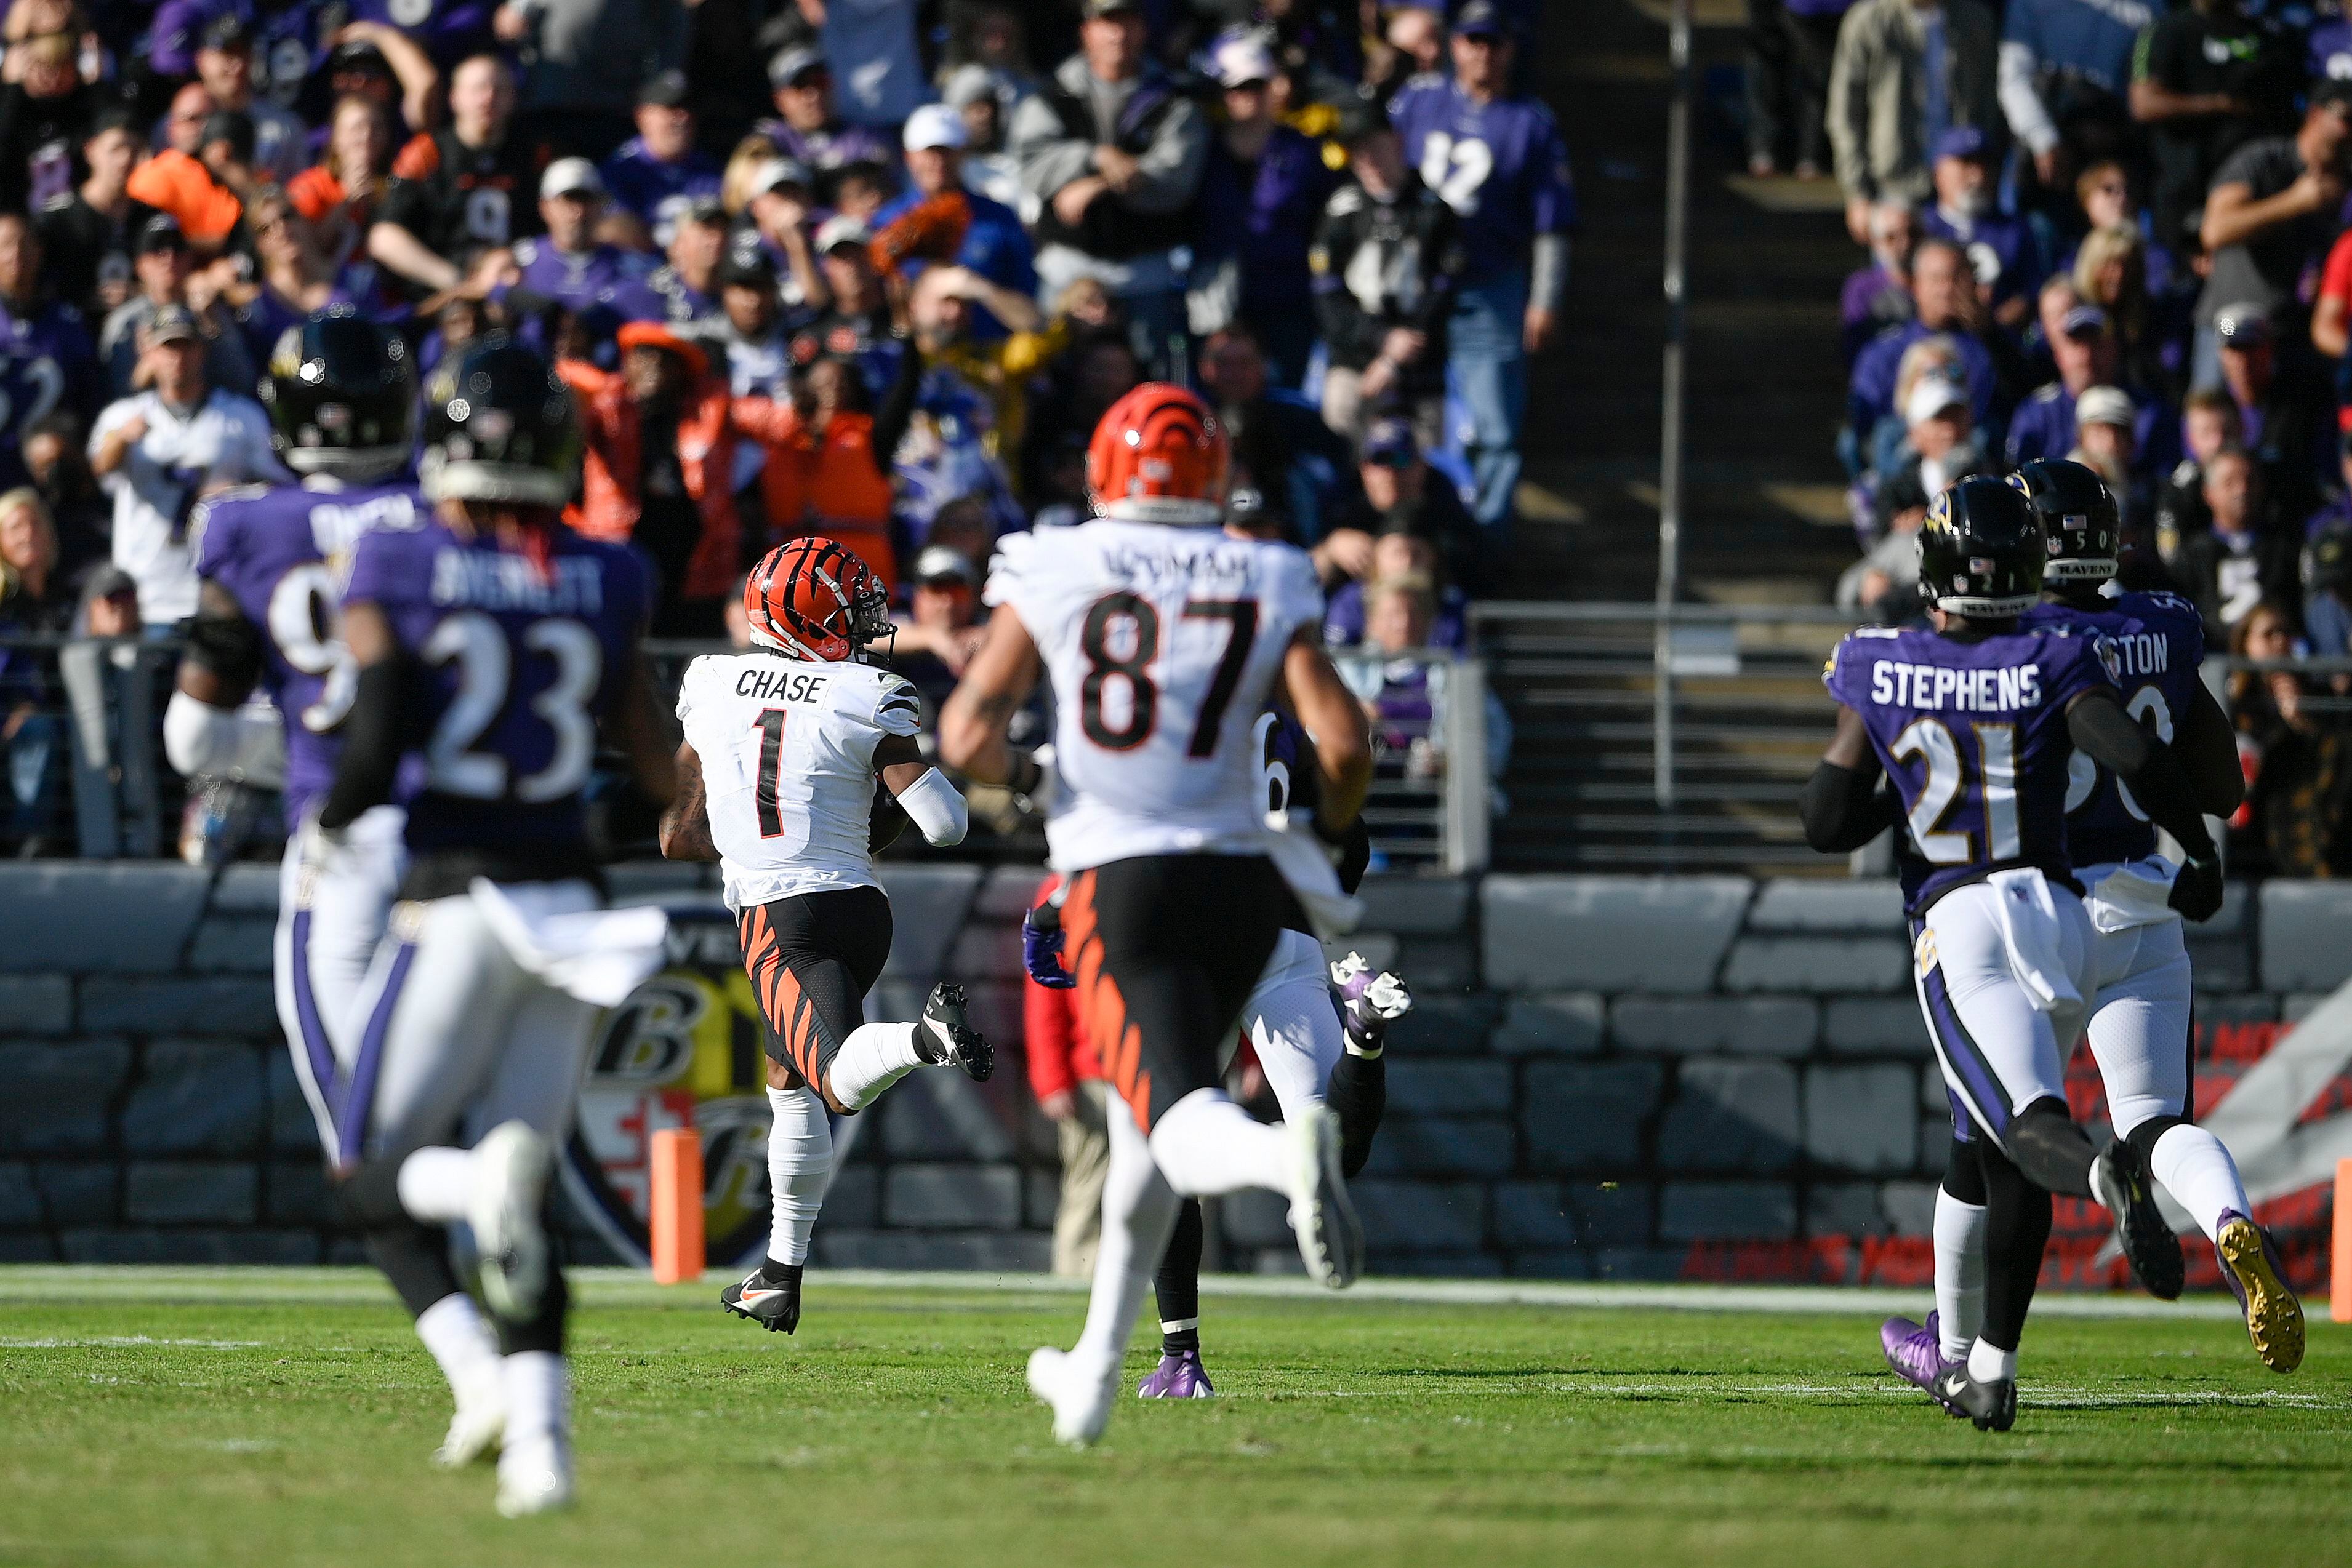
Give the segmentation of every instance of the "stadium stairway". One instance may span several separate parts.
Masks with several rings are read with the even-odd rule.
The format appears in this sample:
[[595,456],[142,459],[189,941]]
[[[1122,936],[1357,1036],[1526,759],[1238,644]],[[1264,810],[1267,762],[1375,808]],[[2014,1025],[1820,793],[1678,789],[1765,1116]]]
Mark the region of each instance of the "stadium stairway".
[[[1748,179],[1736,122],[1744,8],[1739,0],[1696,0],[1685,425],[1684,600],[1727,605],[1821,604],[1854,550],[1832,445],[1844,384],[1837,347],[1839,283],[1860,257],[1843,235],[1833,183]],[[1655,595],[1667,108],[1670,81],[1664,0],[1576,0],[1548,32],[1537,78],[1559,117],[1573,160],[1581,211],[1564,347],[1534,365],[1521,525],[1503,599],[1649,602]],[[1646,624],[1501,620],[1481,629],[1493,683],[1515,718],[1515,751],[1503,784],[1514,809],[1495,824],[1496,863],[1514,869],[1718,867],[1757,872],[1843,871],[1803,849],[1789,806],[1822,727],[1817,661],[1834,635],[1824,626],[1742,631],[1742,674],[1688,690],[1677,710],[1689,757],[1675,811],[1660,813],[1652,799],[1649,635]]]

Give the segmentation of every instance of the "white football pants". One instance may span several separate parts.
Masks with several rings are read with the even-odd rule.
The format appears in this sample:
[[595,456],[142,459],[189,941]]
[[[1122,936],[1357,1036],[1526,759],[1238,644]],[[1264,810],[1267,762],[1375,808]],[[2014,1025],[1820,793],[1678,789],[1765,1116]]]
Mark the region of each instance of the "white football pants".
[[[502,943],[473,897],[464,895],[398,904],[362,991],[351,1088],[338,1115],[342,1157],[397,1158],[425,1145],[471,1146],[487,1130],[519,1118],[560,1146],[568,1134],[598,1008],[555,988],[524,969]],[[509,901],[528,920],[595,910],[603,902],[590,883],[578,881],[500,885]]]
[[[1323,947],[1312,936],[1286,928],[1244,1009],[1241,1021],[1287,1122],[1306,1103],[1324,1099],[1331,1073],[1344,1051],[1343,1027],[1329,987]],[[1239,1035],[1229,1038],[1222,1065],[1228,1068],[1238,1051]]]
[[[2092,1001],[2087,1034],[2105,1087],[2115,1133],[2119,1138],[2157,1115],[2183,1115],[2189,1094],[2193,1048],[2189,1038],[2192,990],[2183,922],[2176,914],[2113,930],[2097,930],[2101,912],[2094,901],[2088,981]],[[2105,864],[2079,872],[2084,886],[2095,888],[2117,868]]]
[[299,835],[289,840],[281,864],[273,965],[276,1004],[297,1077],[330,1158],[338,1152],[334,1113],[354,1064],[358,1024],[351,1017],[383,933],[405,862],[404,810],[396,807],[380,805],[352,821],[341,846],[317,870],[305,874]]
[[[2016,1112],[2043,1096],[2064,1100],[2063,1060],[2082,1030],[2092,928],[2079,899],[2058,888],[2049,901],[2051,927],[2040,935],[2005,931],[2000,888],[1979,882],[1943,894],[1914,925],[1915,974],[1918,997],[1954,1108],[1956,1125],[1964,1133],[1970,1119],[2006,1150],[2008,1129]],[[2072,999],[2049,1000],[2052,987],[2074,993]]]

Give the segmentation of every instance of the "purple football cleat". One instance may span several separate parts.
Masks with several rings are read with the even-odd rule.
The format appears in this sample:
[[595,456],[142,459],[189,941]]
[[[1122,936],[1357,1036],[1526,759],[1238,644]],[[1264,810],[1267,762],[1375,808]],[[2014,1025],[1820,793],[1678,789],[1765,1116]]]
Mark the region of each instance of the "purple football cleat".
[[1138,1397],[1146,1399],[1165,1398],[1172,1399],[1210,1397],[1215,1393],[1197,1350],[1188,1350],[1178,1354],[1163,1354],[1157,1369],[1139,1385]]
[[[1882,1350],[1888,1365],[1907,1382],[1942,1401],[1936,1390],[1937,1378],[1948,1364],[1941,1354],[1938,1313],[1931,1311],[1924,1325],[1900,1316],[1889,1318],[1881,1327]],[[1965,1414],[1946,1405],[1947,1412],[1956,1416]]]

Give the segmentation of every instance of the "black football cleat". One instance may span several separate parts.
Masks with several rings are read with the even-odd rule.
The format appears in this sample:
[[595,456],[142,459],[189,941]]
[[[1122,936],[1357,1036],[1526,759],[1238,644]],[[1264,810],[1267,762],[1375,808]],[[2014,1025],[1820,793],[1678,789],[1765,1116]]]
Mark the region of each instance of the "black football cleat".
[[2185,1262],[2179,1239],[2158,1207],[2154,1182],[2144,1155],[2131,1144],[2118,1139],[2100,1154],[2092,1166],[2092,1186],[2099,1202],[2109,1210],[2118,1245],[2141,1285],[2160,1301],[2178,1301],[2185,1286]]
[[741,1281],[725,1288],[720,1298],[727,1312],[758,1323],[772,1332],[793,1333],[801,1317],[801,1289],[803,1270],[802,1265],[782,1265],[783,1278],[771,1278],[764,1264]]
[[2014,1379],[2007,1378],[1980,1382],[1970,1377],[1965,1361],[1948,1364],[1937,1375],[1930,1391],[1934,1397],[1954,1414],[1968,1418],[1979,1430],[2006,1432],[2013,1427],[2017,1407],[2017,1390]]
[[995,1062],[993,1048],[968,1021],[963,987],[950,982],[940,982],[930,994],[917,1030],[917,1051],[930,1065],[955,1065],[974,1082],[986,1082],[992,1074]]

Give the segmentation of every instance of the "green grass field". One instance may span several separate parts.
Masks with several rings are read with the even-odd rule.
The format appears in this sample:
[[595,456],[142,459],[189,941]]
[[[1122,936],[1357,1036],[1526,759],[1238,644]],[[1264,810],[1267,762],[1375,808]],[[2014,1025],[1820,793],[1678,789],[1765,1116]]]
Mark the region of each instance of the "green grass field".
[[[1128,1404],[1098,1451],[1061,1451],[1021,1380],[1028,1349],[1075,1335],[1083,1299],[1042,1284],[812,1280],[802,1333],[769,1336],[719,1312],[712,1285],[665,1291],[616,1275],[587,1279],[574,1330],[581,1507],[569,1516],[509,1524],[493,1514],[488,1469],[447,1476],[425,1464],[446,1416],[439,1378],[384,1289],[362,1271],[114,1270],[0,1268],[0,1563],[15,1564],[1121,1564],[1601,1563],[2342,1564],[2352,1552],[2352,1332],[2315,1320],[2309,1360],[2291,1379],[2267,1373],[2214,1305],[2101,1318],[2067,1301],[2035,1320],[2015,1433],[1980,1435],[1899,1386],[1878,1358],[1874,1325],[1892,1298],[1789,1295],[1803,1311],[1758,1309],[1759,1293],[1563,1291],[1539,1304],[1211,1292],[1205,1331],[1220,1398],[1183,1406]],[[1728,1303],[1740,1311],[1592,1303],[1664,1300]]]

